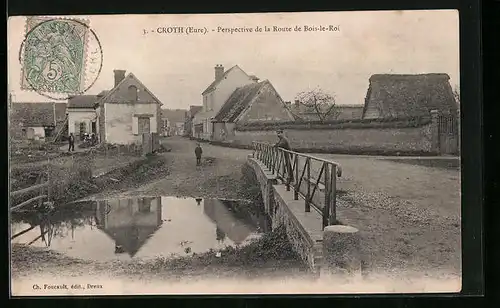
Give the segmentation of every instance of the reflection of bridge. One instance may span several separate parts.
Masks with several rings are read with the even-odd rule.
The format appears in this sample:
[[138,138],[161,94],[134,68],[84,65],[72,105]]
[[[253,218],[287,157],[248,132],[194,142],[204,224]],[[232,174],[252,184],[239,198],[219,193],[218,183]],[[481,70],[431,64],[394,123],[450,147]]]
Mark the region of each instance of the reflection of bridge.
[[234,213],[229,210],[229,204],[231,201],[212,199],[205,199],[203,202],[203,208],[205,215],[211,219],[217,227],[216,230],[217,240],[222,239],[226,236],[236,244],[240,244],[248,238],[252,233],[256,231],[255,227],[248,225],[243,221],[235,217]]
[[143,197],[145,198],[122,199],[113,200],[97,201],[96,218],[97,226],[110,237],[115,241],[115,253],[127,253],[132,257],[136,254],[151,236],[158,230],[162,223],[162,206],[160,197]]

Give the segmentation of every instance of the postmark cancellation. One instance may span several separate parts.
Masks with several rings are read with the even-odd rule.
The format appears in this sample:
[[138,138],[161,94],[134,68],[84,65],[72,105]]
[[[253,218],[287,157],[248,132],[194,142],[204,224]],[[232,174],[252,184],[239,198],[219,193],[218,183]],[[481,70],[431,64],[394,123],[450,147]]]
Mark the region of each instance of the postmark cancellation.
[[81,19],[59,19],[43,17],[27,17],[26,22],[26,33],[24,43],[21,49],[20,61],[22,66],[21,75],[21,89],[39,92],[69,94],[82,93],[85,89],[85,77],[88,46],[88,39],[90,30],[88,21]]

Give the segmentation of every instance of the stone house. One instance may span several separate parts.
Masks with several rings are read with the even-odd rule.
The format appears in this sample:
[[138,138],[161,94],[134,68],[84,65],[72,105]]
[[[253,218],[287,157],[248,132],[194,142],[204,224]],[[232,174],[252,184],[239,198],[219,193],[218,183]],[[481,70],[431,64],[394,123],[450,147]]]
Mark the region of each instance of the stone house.
[[95,106],[98,124],[97,130],[101,142],[116,144],[133,144],[142,143],[142,133],[157,133],[161,132],[161,108],[162,104],[156,96],[132,73],[125,76],[126,70],[114,70],[114,87],[108,91],[104,91],[99,94]]
[[181,109],[162,109],[161,112],[162,129],[164,136],[184,136],[184,127],[187,110]]
[[99,97],[95,95],[77,95],[69,98],[67,107],[68,119],[68,133],[73,133],[77,141],[82,139],[84,133],[93,133],[97,135],[98,129],[97,116],[95,108],[95,105]]
[[212,120],[229,97],[235,90],[237,88],[248,84],[255,83],[258,81],[257,77],[249,75],[245,72],[237,65],[233,66],[229,70],[225,71],[223,65],[216,65],[214,80],[202,93],[203,101],[203,109],[195,115],[194,121],[194,125],[198,133],[196,137],[201,139],[210,140],[212,139],[213,131]]
[[62,129],[66,120],[66,103],[46,102],[32,102],[28,103],[20,102],[10,102],[9,113],[9,129],[10,137],[15,140],[45,140],[50,139],[56,135],[58,131]]
[[264,81],[251,83],[236,89],[226,101],[214,118],[213,123],[214,131],[212,140],[217,141],[223,141],[233,139],[235,126],[255,123],[278,122],[289,122],[294,120],[293,115],[284,102],[272,84],[267,80]]
[[194,137],[194,125],[193,121],[196,114],[202,110],[203,106],[197,106],[191,105],[188,111],[186,112],[185,117],[184,132],[184,136],[190,137]]
[[377,74],[370,77],[369,84],[362,115],[362,119],[393,118],[402,118],[414,116],[426,116],[430,115],[431,110],[437,110],[441,113],[448,114],[456,114],[459,106],[454,97],[452,88],[449,82],[450,77],[446,74],[418,74],[414,75],[394,74]]

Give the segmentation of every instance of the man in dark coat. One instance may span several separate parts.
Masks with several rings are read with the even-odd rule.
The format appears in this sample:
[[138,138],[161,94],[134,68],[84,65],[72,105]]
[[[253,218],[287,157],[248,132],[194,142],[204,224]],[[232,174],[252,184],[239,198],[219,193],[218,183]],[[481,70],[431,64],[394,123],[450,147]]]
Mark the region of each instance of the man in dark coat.
[[[291,149],[290,144],[288,140],[284,135],[283,130],[279,130],[278,129],[277,134],[279,141],[273,146],[286,150],[291,151]],[[292,165],[291,164],[290,157],[290,153],[286,152],[284,154],[285,161],[286,171],[288,178],[289,183],[293,181]]]
[[196,160],[196,164],[197,166],[201,165],[201,157],[203,152],[201,147],[199,143],[198,143],[195,149]]
[[68,140],[69,142],[69,150],[68,150],[69,152],[74,151],[74,146],[75,140],[73,132],[72,134],[71,132]]

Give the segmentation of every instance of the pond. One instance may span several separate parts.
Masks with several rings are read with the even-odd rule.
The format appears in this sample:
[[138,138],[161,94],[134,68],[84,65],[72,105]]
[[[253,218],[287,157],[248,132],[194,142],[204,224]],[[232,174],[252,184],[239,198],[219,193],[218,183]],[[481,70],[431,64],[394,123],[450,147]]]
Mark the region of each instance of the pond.
[[[255,211],[249,212],[243,209],[254,206],[246,201],[192,198],[163,197],[141,197],[79,202],[66,205],[46,214],[33,211],[13,214],[11,225],[11,237],[16,236],[11,242],[47,248],[75,258],[100,261],[140,259],[153,259],[159,257],[171,258],[222,249],[228,246],[240,246],[245,245],[258,238],[270,229],[267,217]],[[24,230],[30,230],[17,236]]]

